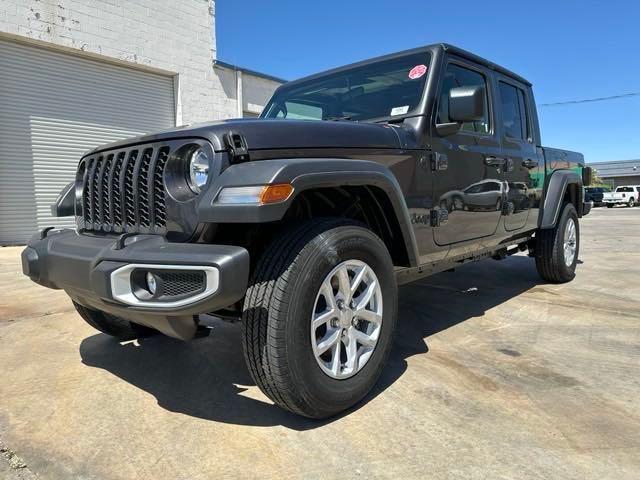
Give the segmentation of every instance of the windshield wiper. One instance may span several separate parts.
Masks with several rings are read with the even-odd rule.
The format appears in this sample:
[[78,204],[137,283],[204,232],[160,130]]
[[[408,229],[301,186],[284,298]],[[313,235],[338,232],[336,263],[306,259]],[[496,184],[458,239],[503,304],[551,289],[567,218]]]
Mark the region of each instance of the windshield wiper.
[[327,117],[322,120],[329,121],[347,121],[351,120],[351,116],[335,116],[331,117]]

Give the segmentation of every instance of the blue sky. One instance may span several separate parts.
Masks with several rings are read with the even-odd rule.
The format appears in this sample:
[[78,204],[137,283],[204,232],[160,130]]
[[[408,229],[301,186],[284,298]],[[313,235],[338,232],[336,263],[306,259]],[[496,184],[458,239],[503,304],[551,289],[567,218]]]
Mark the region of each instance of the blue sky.
[[[344,64],[391,52],[443,41],[465,48],[521,74],[533,82],[537,103],[549,103],[640,92],[640,2],[636,0],[591,1],[587,0],[495,1],[484,2],[461,0],[451,2],[423,0],[297,0],[217,0],[216,5],[216,22],[218,59],[288,79],[292,79]],[[583,152],[588,162],[640,158],[640,96],[630,98],[592,103],[539,108],[543,144]]]

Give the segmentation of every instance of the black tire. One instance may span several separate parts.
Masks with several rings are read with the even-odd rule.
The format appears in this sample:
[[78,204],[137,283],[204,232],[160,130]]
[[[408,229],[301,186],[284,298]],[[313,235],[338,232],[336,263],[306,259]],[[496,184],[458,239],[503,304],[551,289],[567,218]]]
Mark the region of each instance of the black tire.
[[612,204],[606,204],[606,207],[609,208],[613,208],[614,205]]
[[[392,260],[383,242],[369,230],[348,220],[329,218],[307,222],[281,235],[265,252],[258,262],[245,298],[243,313],[243,342],[245,358],[251,375],[261,390],[279,406],[294,413],[311,418],[327,418],[347,409],[362,399],[373,387],[380,375],[390,351],[397,314],[397,287]],[[318,290],[322,282],[335,266],[348,259],[362,260],[372,268],[380,283],[384,309],[381,332],[373,354],[359,372],[348,378],[339,380],[326,375],[317,363],[311,344],[310,323]]]
[[627,201],[627,205],[629,208],[633,208],[635,206],[635,202],[634,198],[630,198],[628,202]]
[[90,309],[74,302],[74,306],[82,318],[90,325],[97,330],[108,335],[116,338],[120,341],[126,341],[149,336],[157,332],[150,328],[130,322],[120,318],[101,311]]
[[[563,207],[557,223],[555,227],[551,229],[542,229],[537,231],[536,235],[535,258],[537,271],[544,280],[555,283],[564,283],[572,280],[575,276],[575,271],[579,254],[580,240],[580,232],[577,213],[572,203],[566,203]],[[575,254],[571,265],[566,265],[563,245],[565,240],[565,229],[569,219],[572,219],[575,225],[576,241]]]

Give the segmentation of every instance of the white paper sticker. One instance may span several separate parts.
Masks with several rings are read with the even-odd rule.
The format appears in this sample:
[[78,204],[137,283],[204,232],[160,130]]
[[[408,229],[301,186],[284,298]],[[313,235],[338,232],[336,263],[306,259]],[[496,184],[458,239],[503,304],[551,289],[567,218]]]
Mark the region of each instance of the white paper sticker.
[[391,115],[392,116],[406,114],[408,111],[410,106],[406,105],[405,106],[397,107],[392,108],[390,116]]

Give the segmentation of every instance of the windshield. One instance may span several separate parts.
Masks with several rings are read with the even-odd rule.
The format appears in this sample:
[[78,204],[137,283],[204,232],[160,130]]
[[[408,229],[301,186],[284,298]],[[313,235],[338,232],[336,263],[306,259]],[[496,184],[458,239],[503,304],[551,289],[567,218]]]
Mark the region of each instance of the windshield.
[[263,112],[262,118],[278,118],[316,120],[346,120],[361,121],[379,118],[401,116],[411,112],[417,107],[422,97],[430,59],[430,53],[422,52],[385,60],[320,77],[300,84],[295,84],[290,87],[284,86],[278,90]]
[[616,192],[633,192],[633,191],[632,187],[618,187],[616,190]]

